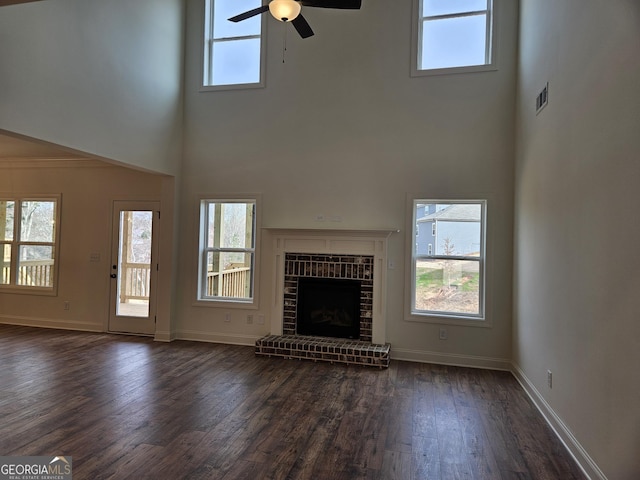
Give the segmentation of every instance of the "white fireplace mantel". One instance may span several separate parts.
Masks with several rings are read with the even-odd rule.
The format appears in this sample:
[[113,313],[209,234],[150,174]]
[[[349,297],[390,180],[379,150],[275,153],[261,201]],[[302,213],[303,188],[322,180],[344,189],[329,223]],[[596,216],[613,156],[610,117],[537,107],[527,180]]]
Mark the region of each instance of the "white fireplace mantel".
[[296,228],[264,228],[272,237],[273,283],[271,335],[283,335],[284,283],[284,260],[287,253],[329,254],[334,255],[368,255],[374,257],[373,286],[372,336],[372,344],[386,344],[386,299],[387,265],[387,241],[390,235],[400,230],[394,229],[318,229]]

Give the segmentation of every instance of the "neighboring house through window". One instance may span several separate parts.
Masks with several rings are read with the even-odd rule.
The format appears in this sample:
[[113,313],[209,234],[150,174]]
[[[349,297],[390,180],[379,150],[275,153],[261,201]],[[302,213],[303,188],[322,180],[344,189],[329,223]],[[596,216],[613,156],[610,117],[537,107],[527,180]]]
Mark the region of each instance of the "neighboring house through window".
[[483,71],[493,68],[494,59],[493,50],[493,0],[414,0],[414,12],[417,18],[414,22],[413,55],[413,74],[418,75],[472,71],[477,70]]
[[255,296],[254,288],[257,223],[256,218],[256,199],[203,199],[200,203],[200,249],[198,300],[252,303]]
[[0,278],[0,290],[20,290],[35,293],[56,294],[56,260],[58,256],[59,222],[59,196],[11,196],[0,196],[0,253],[2,260],[2,270]]
[[411,315],[425,315],[477,319],[484,319],[485,209],[485,201],[455,201],[418,199],[413,202],[414,247],[412,252]]
[[203,86],[213,89],[254,87],[263,85],[262,38],[263,23],[264,15],[259,15],[237,23],[231,22],[227,19],[238,14],[261,6],[261,0],[205,0],[204,57]]

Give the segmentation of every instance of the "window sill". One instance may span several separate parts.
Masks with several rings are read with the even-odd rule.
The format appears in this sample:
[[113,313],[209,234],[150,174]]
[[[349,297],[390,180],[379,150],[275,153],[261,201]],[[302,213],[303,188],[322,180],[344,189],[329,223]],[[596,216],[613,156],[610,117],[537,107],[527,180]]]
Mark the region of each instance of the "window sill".
[[220,91],[247,90],[265,88],[265,82],[259,82],[257,83],[236,84],[214,85],[202,85],[199,90],[200,94],[201,93],[213,92]]
[[43,288],[33,287],[23,286],[25,287],[10,285],[4,285],[0,287],[0,294],[17,294],[39,296],[49,296],[53,297],[57,296],[57,288]]
[[421,70],[413,68],[411,73],[411,77],[424,77],[445,75],[460,74],[478,73],[495,71],[499,70],[495,64],[488,64],[486,65],[467,66],[459,67],[453,67]]
[[420,323],[441,324],[488,328],[492,327],[492,323],[485,318],[487,317],[475,317],[459,315],[445,314],[440,314],[433,312],[435,313],[412,313],[406,316],[404,321]]
[[192,303],[192,306],[198,307],[213,308],[238,309],[253,310],[258,310],[258,303],[256,299],[244,301],[240,300],[230,300],[206,299],[208,300],[200,299]]

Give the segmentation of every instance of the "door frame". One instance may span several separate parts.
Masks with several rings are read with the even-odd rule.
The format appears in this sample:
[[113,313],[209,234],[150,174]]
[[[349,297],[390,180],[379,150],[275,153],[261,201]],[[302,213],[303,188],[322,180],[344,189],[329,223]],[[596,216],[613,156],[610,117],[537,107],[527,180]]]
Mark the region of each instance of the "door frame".
[[[159,261],[160,201],[156,200],[113,200],[112,205],[111,220],[111,242],[109,254],[109,284],[107,326],[107,332],[114,333],[154,336],[156,329],[157,307],[157,292]],[[151,211],[153,216],[152,220],[149,298],[149,308],[147,317],[116,315],[116,305],[118,294],[118,279],[111,276],[118,273],[120,238],[120,215],[121,211]]]

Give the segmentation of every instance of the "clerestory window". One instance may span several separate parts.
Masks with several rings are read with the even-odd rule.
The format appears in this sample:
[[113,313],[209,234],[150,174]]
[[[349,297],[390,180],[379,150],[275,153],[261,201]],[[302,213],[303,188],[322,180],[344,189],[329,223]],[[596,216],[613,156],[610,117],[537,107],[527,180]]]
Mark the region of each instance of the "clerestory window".
[[425,75],[437,73],[450,73],[492,69],[494,64],[493,45],[494,18],[493,11],[493,0],[414,0],[414,13],[417,18],[414,22],[413,59],[413,75]]
[[227,19],[238,14],[261,6],[261,0],[205,0],[204,51],[203,86],[207,89],[218,89],[259,87],[264,84],[263,51],[263,35],[264,15],[259,15],[237,23],[232,22]]

